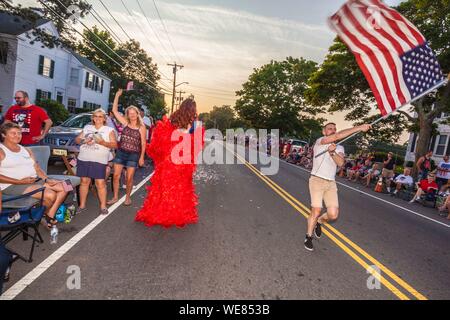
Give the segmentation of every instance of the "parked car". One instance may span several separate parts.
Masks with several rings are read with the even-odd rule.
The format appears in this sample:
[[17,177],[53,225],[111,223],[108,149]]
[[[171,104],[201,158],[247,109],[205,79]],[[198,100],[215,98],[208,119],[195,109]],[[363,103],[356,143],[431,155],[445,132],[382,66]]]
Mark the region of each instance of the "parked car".
[[67,120],[58,126],[52,127],[47,135],[44,140],[44,145],[49,145],[51,152],[50,163],[60,159],[61,156],[67,156],[73,153],[78,153],[80,146],[75,143],[75,139],[86,125],[90,123],[92,115],[91,113],[83,113],[81,114],[73,115]]
[[298,152],[302,152],[304,148],[308,145],[308,142],[301,140],[294,139],[290,139],[288,142],[290,145],[291,143],[290,153],[294,151],[295,150]]

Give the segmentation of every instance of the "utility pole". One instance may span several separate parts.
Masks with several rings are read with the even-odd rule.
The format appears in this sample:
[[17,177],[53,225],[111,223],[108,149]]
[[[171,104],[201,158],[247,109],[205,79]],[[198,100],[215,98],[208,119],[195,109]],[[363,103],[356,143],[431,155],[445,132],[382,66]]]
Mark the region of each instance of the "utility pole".
[[178,110],[178,109],[181,104],[182,98],[182,94],[187,93],[185,92],[180,90],[178,93],[179,93],[179,96],[177,100],[178,100],[177,107],[176,109]]
[[183,65],[179,65],[175,62],[174,64],[168,64],[168,65],[173,67],[173,75],[174,73],[173,86],[172,102],[171,111],[171,115],[173,112],[175,100],[176,90],[175,92],[176,84],[176,74],[178,70],[179,67],[180,71],[184,66]]

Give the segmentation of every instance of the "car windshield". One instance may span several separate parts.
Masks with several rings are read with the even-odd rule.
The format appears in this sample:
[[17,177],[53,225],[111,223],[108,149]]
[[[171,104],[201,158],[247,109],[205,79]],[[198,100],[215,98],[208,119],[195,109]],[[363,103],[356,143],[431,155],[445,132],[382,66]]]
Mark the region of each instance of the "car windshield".
[[292,145],[296,146],[300,146],[305,145],[305,143],[301,141],[293,141]]
[[89,115],[80,115],[70,118],[60,125],[64,127],[77,128],[84,128],[84,126],[91,122],[91,116]]

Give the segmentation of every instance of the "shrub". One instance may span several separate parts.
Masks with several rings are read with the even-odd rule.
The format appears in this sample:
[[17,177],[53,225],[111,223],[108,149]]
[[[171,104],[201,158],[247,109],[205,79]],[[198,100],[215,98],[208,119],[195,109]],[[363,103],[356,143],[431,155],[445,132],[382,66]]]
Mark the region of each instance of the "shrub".
[[42,100],[37,104],[41,107],[46,110],[49,117],[53,122],[56,126],[60,124],[69,118],[70,115],[68,111],[64,106],[64,105],[54,100]]

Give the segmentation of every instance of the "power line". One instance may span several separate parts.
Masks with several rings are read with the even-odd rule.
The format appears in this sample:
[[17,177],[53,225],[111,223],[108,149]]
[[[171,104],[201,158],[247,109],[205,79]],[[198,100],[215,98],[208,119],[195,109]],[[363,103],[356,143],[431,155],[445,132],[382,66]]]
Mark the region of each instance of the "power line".
[[[127,12],[133,22],[144,37],[152,46],[165,63],[169,63],[168,62],[160,53],[153,44],[152,42],[144,32],[140,25],[136,22],[138,21],[133,19],[133,15],[132,13],[125,4],[123,0],[120,0],[123,6]],[[167,75],[166,75],[161,71],[159,71],[162,76],[167,79],[170,80]]]
[[[42,0],[38,0],[42,5],[55,14],[63,23],[67,25],[84,39],[89,42],[93,46],[121,68],[125,69],[125,67],[105,52],[94,43],[90,40],[87,37],[77,30],[74,27],[67,23],[65,19],[54,10],[50,7]],[[155,87],[154,86],[152,82],[147,80],[147,84],[150,88],[155,90],[155,91],[159,92],[159,89]],[[111,50],[112,50],[109,46],[107,47]]]
[[100,0],[99,1],[106,10],[108,13],[120,28],[123,32],[128,38],[131,42],[132,40],[132,39],[120,24],[116,19],[111,13],[107,7],[103,2],[104,1]]
[[[99,40],[113,53],[126,64],[128,63],[127,61],[118,54],[102,39],[94,32],[90,30],[90,28],[83,23],[80,19],[81,18],[75,18],[77,21],[81,23],[84,28],[85,28]],[[141,73],[140,74],[151,83],[153,83],[154,80],[152,80],[146,77],[145,74]],[[56,0],[59,4],[63,6],[66,10],[68,10],[68,6],[67,8],[60,0]],[[145,66],[145,64],[143,62],[136,58],[136,60],[132,62],[140,62],[142,66],[146,67]],[[136,64],[135,67],[137,66]]]
[[97,12],[93,6],[91,6],[91,14],[95,19],[104,29],[110,33],[110,34],[114,39],[116,41],[119,43],[122,43],[122,41],[112,29],[107,24]]
[[165,24],[161,16],[155,0],[153,0],[153,3],[159,18],[167,35],[167,37],[172,48],[178,60],[182,62],[178,55],[172,42]]
[[[103,6],[111,17],[119,27],[125,34],[129,39],[130,41],[134,41],[133,40],[128,34],[117,20],[112,14],[109,10],[105,5],[102,0],[99,0],[99,1]],[[164,77],[168,79],[169,78],[160,71],[158,70],[156,71],[160,74],[161,78]],[[168,84],[165,84],[161,79],[161,83],[166,86],[168,86]],[[145,67],[146,67],[142,62],[140,63]],[[139,26],[138,28],[140,29]],[[169,88],[168,90],[170,90]]]
[[[170,58],[170,55],[167,50],[166,47],[159,37],[157,32],[155,31],[148,18],[144,10],[139,1],[140,0],[136,0],[137,3],[142,13],[146,20],[148,25],[157,39],[161,45],[163,49]],[[168,63],[167,60],[166,63]]]
[[175,62],[174,64],[168,64],[169,66],[173,66],[173,76],[174,74],[173,83],[173,93],[172,98],[171,115],[173,112],[175,100],[176,91],[176,77],[178,69],[179,67],[180,69],[180,70],[184,67],[183,65],[179,65]]
[[208,91],[220,93],[220,92],[232,94],[234,95],[234,93],[230,93],[235,91],[231,90],[225,90],[217,89],[206,87],[199,86],[195,85],[190,85],[190,86],[195,88],[204,89]]

